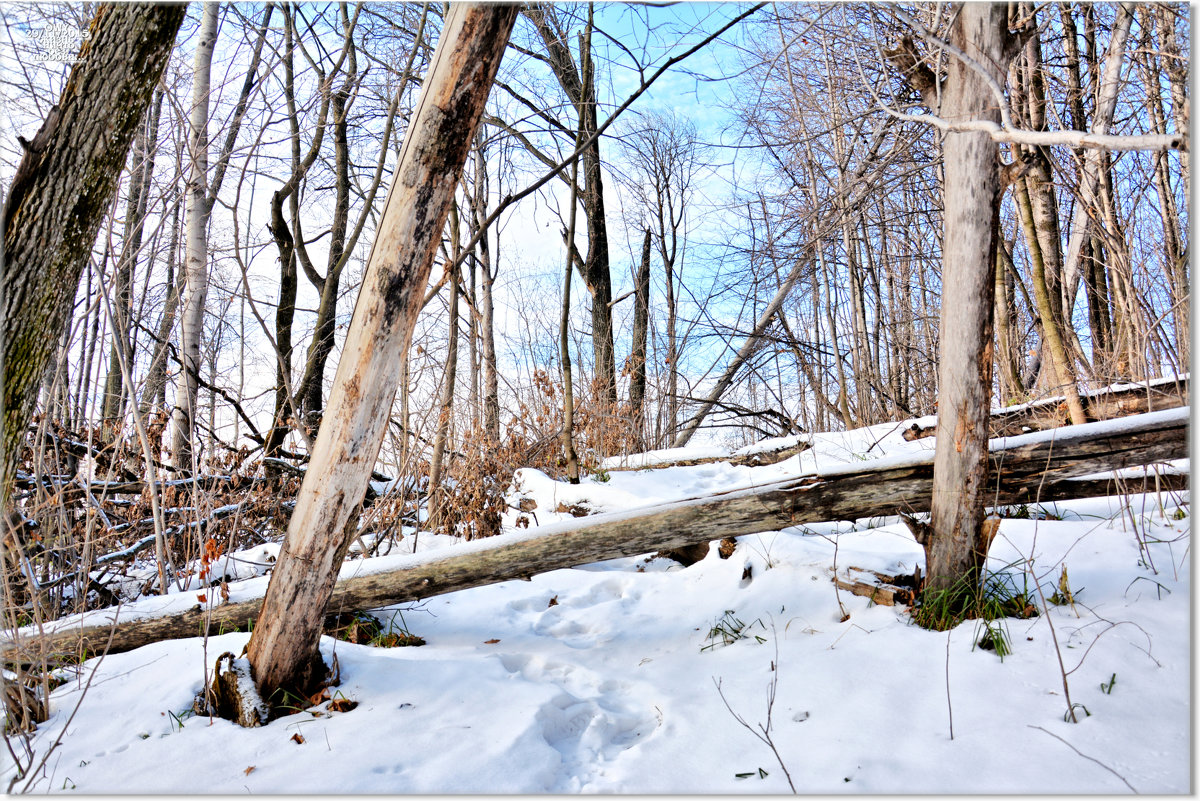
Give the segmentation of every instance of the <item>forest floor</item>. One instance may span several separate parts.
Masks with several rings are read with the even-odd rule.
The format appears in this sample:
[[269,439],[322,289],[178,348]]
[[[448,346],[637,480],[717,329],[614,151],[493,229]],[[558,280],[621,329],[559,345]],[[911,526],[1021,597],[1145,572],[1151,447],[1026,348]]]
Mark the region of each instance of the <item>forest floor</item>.
[[[969,620],[944,633],[916,627],[903,606],[883,606],[836,588],[832,576],[852,568],[910,575],[924,557],[905,525],[894,517],[835,522],[740,537],[733,555],[723,559],[716,547],[691,567],[647,554],[466,590],[373,613],[393,630],[421,636],[424,646],[384,648],[323,638],[323,655],[338,665],[341,681],[319,705],[253,730],[190,713],[192,701],[218,654],[241,651],[250,634],[238,633],[160,643],[86,662],[51,697],[51,719],[39,727],[29,747],[48,758],[30,788],[37,792],[128,793],[783,793],[922,794],[933,793],[1189,793],[1191,786],[1191,609],[1190,506],[1187,494],[1127,496],[1006,509],[988,558],[993,583],[1024,594],[1040,615],[992,621]],[[885,425],[843,433],[810,435],[815,447],[772,467],[735,467],[728,463],[602,472],[573,487],[525,469],[512,494],[537,501],[534,526],[568,518],[548,510],[582,504],[596,511],[613,511],[783,478],[808,471],[933,448],[933,438],[904,442],[898,425]],[[453,538],[423,533],[415,541],[420,551],[461,547]],[[987,628],[1003,633],[1007,655],[978,646]],[[1066,567],[1073,604],[1063,602],[1062,568]],[[1067,690],[1080,722],[1067,722]],[[5,787],[13,771],[6,753],[1,771]],[[243,581],[247,592],[266,578]]]

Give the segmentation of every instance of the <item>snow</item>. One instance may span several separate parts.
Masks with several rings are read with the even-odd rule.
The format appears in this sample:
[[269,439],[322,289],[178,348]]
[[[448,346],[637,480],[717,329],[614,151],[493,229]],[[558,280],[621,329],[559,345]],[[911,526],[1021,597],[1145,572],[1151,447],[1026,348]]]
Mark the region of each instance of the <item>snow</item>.
[[[240,654],[251,635],[240,633],[159,643],[86,662],[51,698],[51,716],[29,743],[38,758],[49,755],[32,788],[40,792],[110,793],[781,793],[790,787],[772,751],[737,722],[724,703],[753,727],[766,726],[797,790],[803,793],[1188,793],[1190,786],[1190,509],[1187,492],[1049,503],[1001,522],[988,566],[1030,593],[1045,615],[999,621],[1013,649],[1005,658],[976,647],[982,624],[972,620],[942,634],[913,627],[903,609],[876,605],[834,588],[833,567],[909,573],[924,557],[906,528],[893,518],[825,523],[742,537],[728,561],[715,550],[688,569],[648,554],[547,573],[374,612],[381,620],[425,638],[426,646],[385,649],[322,638],[324,660],[337,659],[341,681],[330,693],[359,703],[344,713],[321,706],[251,730],[188,712],[219,653]],[[788,480],[809,472],[837,472],[931,457],[932,440],[903,441],[901,424],[842,433],[805,435],[814,448],[771,467],[738,467],[725,463],[612,472],[571,486],[529,469],[517,477],[503,536],[467,543],[422,532],[413,551],[411,530],[390,555],[346,562],[343,577],[551,533],[574,519],[559,504],[627,516],[640,507]],[[228,564],[247,579],[229,583],[232,602],[262,593],[276,549],[261,545]],[[160,606],[196,604],[195,590],[124,606],[121,618]],[[1056,588],[1066,565],[1075,605],[1043,605]],[[713,630],[736,617],[746,636],[725,646]],[[536,502],[528,530],[515,528],[521,496]],[[1060,656],[1081,722],[1068,723]],[[2,779],[6,787],[14,769],[4,755]],[[712,455],[699,447],[682,455]]]

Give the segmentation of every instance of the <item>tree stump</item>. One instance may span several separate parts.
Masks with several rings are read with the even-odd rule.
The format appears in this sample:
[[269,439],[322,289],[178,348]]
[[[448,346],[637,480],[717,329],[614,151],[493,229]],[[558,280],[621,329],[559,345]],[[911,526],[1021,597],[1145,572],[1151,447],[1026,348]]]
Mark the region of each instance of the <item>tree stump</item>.
[[243,727],[257,727],[265,724],[270,718],[270,707],[261,697],[254,682],[249,661],[245,658],[235,658],[232,652],[225,652],[218,657],[214,667],[213,677],[207,695],[208,713],[236,722]]

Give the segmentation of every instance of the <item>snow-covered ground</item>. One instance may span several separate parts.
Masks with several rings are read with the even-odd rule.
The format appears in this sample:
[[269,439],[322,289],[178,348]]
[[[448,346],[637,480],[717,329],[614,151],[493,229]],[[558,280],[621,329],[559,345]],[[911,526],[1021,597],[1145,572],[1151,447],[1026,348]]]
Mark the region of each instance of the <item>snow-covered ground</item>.
[[[241,652],[248,633],[160,643],[91,661],[52,696],[51,716],[28,745],[47,760],[31,786],[35,791],[101,793],[779,793],[829,793],[1187,793],[1190,789],[1190,506],[1184,496],[1162,494],[1061,503],[1001,522],[989,563],[1037,598],[1035,583],[1050,597],[1066,565],[1075,604],[1049,607],[1039,617],[1001,621],[1013,651],[1004,658],[975,646],[983,630],[975,620],[942,634],[911,626],[905,611],[834,590],[833,566],[910,574],[923,555],[904,525],[893,518],[842,521],[741,537],[731,559],[721,559],[716,548],[691,568],[647,554],[439,596],[375,614],[426,639],[425,646],[384,649],[322,639],[327,664],[336,659],[342,680],[332,696],[358,702],[349,712],[329,711],[328,704],[250,730],[188,712],[206,670],[223,651]],[[534,527],[570,518],[558,505],[613,511],[931,449],[933,439],[905,442],[894,425],[811,437],[815,447],[778,465],[754,468],[723,464],[612,471],[574,487],[522,470],[512,496],[535,500]],[[420,551],[479,547],[421,533]],[[233,599],[261,590],[261,576],[231,587]],[[1067,722],[1063,671],[1080,723]],[[245,554],[259,573],[272,553]],[[11,756],[3,754],[4,786],[12,776]]]

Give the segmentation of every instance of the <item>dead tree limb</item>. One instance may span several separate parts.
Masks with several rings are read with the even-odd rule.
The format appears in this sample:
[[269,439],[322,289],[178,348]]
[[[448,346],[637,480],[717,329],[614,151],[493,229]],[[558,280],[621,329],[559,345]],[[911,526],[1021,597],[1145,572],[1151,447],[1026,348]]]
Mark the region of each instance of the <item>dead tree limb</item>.
[[[1090,420],[1104,420],[1182,407],[1188,404],[1190,377],[1184,377],[1098,391],[1080,397],[1085,411]],[[1069,425],[1070,421],[1063,404],[1066,399],[1057,397],[1008,409],[993,412],[990,421],[990,437],[1010,436]],[[915,421],[901,436],[908,441],[935,436],[936,425],[924,426]]]

